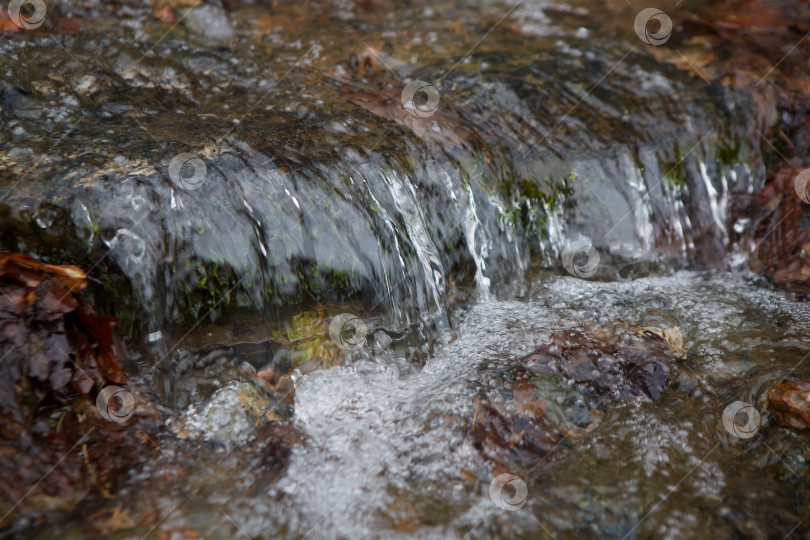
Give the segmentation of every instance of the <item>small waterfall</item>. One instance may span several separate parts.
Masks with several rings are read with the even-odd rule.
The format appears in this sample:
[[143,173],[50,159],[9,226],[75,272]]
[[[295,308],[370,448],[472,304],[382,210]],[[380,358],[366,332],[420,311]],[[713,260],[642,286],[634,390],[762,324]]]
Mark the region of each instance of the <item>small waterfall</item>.
[[402,177],[394,171],[389,174],[381,173],[382,177],[389,189],[394,203],[399,214],[403,219],[406,230],[424,274],[423,285],[428,296],[424,296],[421,289],[416,289],[419,308],[422,313],[430,313],[435,316],[444,313],[444,306],[445,278],[438,252],[427,231],[420,201],[412,183],[408,180],[407,176]]
[[[168,326],[185,327],[244,309],[274,314],[305,303],[361,300],[370,312],[383,305],[394,327],[443,314],[450,283],[464,294],[474,286],[480,299],[520,296],[531,264],[561,270],[561,255],[572,242],[588,240],[600,252],[604,279],[631,263],[650,263],[644,273],[693,266],[723,267],[729,264],[733,196],[754,193],[765,180],[747,144],[751,122],[743,108],[712,88],[618,42],[600,44],[562,31],[552,42],[531,39],[521,45],[527,54],[505,56],[498,50],[511,50],[513,39],[495,32],[461,64],[445,54],[424,65],[392,66],[395,75],[440,81],[441,107],[422,118],[403,109],[397,84],[355,80],[349,71],[311,94],[291,91],[307,84],[305,73],[291,70],[284,85],[269,94],[246,64],[212,55],[206,62],[177,62],[191,53],[168,43],[160,64],[167,73],[183,73],[212,87],[228,79],[231,112],[245,103],[262,103],[271,114],[252,114],[242,119],[222,112],[223,94],[194,92],[191,102],[161,101],[162,114],[143,117],[144,129],[153,135],[136,138],[126,116],[84,107],[74,118],[93,117],[74,132],[58,127],[51,138],[62,141],[63,152],[10,187],[0,219],[3,248],[79,263],[110,280],[123,275],[129,289],[115,309],[133,321],[148,321],[150,333]],[[121,110],[143,110],[134,81],[114,76],[104,94],[121,96]],[[49,134],[54,126],[39,126],[31,119],[52,106],[50,97],[26,90],[31,111],[14,119]],[[188,155],[202,173],[193,187],[177,177],[175,159]],[[30,85],[28,72],[13,66],[15,85],[47,88],[55,82],[47,78]],[[5,157],[14,171],[29,168],[23,151]],[[86,44],[78,41],[72,56],[87,58]],[[56,220],[28,211],[32,201]],[[109,66],[92,63],[92,74],[103,74]],[[78,229],[86,242],[72,242]]]
[[707,198],[711,211],[711,215],[718,229],[722,233],[721,237],[726,245],[728,244],[728,231],[727,227],[728,213],[728,183],[725,174],[718,175],[722,186],[719,192],[714,186],[708,173],[705,162],[699,163],[700,175],[706,190]]
[[481,224],[476,213],[476,208],[474,195],[471,187],[467,186],[467,197],[468,205],[465,213],[464,228],[466,241],[469,252],[475,263],[475,280],[480,298],[487,301],[490,297],[490,278],[485,276],[486,266],[486,261],[491,248],[491,237]]

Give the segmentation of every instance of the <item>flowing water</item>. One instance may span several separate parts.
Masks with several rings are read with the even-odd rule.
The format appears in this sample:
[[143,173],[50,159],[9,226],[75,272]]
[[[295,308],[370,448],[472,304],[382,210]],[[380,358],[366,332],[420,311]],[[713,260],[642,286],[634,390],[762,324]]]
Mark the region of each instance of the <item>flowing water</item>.
[[[118,537],[399,537],[502,538],[777,537],[808,530],[808,438],[769,424],[763,401],[770,384],[788,375],[807,379],[810,307],[744,270],[751,253],[739,209],[764,183],[764,166],[753,136],[753,109],[744,96],[658,61],[632,30],[636,9],[595,0],[560,3],[540,0],[518,3],[368,4],[250,5],[229,13],[211,6],[191,10],[176,27],[150,18],[149,6],[64,5],[84,16],[84,30],[69,34],[33,33],[0,41],[0,113],[7,126],[0,135],[0,247],[82,266],[100,282],[89,292],[99,310],[115,314],[133,352],[127,369],[153,401],[162,426],[149,440],[152,454],[123,473],[114,495],[88,495],[84,509],[41,511],[15,523],[7,535],[87,536],[86,520],[118,509],[132,518],[106,530]],[[526,354],[570,331],[621,333],[616,324],[681,332],[684,355],[674,350],[664,393],[594,392],[566,374],[526,368]],[[522,447],[519,425],[507,438],[512,454],[487,454],[475,429],[487,406],[515,411],[516,399],[557,426],[529,421],[526,430],[565,432],[541,452]],[[754,404],[765,420],[751,438],[734,437],[723,425],[724,410],[736,400]],[[370,330],[365,341],[349,345],[325,329],[338,313],[353,313]],[[416,114],[401,92],[413,80],[426,81],[439,97],[439,109]],[[526,501],[511,507],[489,493],[494,478],[509,473],[527,488],[506,497]],[[273,392],[257,383],[256,370],[272,370]],[[676,20],[700,5],[688,2],[670,12]]]
[[[268,318],[279,318],[277,309],[314,299],[340,301],[356,296],[390,314],[390,326],[400,328],[443,311],[448,281],[475,282],[481,295],[520,293],[530,260],[554,264],[570,242],[588,238],[605,259],[637,267],[728,266],[732,197],[751,195],[765,180],[756,151],[745,144],[752,118],[741,96],[655,61],[628,25],[618,33],[610,23],[634,16],[615,11],[607,23],[600,20],[601,4],[586,8],[538,2],[515,7],[515,20],[497,26],[473,49],[490,18],[509,10],[503,4],[448,5],[463,28],[454,29],[434,8],[411,6],[356,12],[347,23],[333,5],[305,14],[283,5],[271,15],[257,7],[234,11],[230,50],[186,24],[174,27],[170,38],[156,44],[162,32],[133,13],[115,13],[133,27],[121,26],[122,37],[104,31],[112,14],[99,10],[85,32],[4,40],[2,106],[9,126],[0,136],[3,169],[9,179],[3,194],[3,246],[91,267],[120,298],[98,297],[137,333],[187,327],[200,319],[213,320],[235,309],[264,310]],[[411,80],[426,80],[441,99],[436,110],[413,115],[402,107],[403,87]]]
[[[109,506],[120,506],[133,515],[155,512],[164,531],[194,530],[208,537],[455,537],[459,538],[706,537],[782,537],[807,519],[808,439],[764,422],[752,439],[735,438],[723,428],[722,417],[726,405],[740,399],[761,408],[767,385],[790,373],[800,377],[810,376],[806,330],[810,309],[787,294],[775,291],[754,276],[728,273],[678,272],[673,275],[616,282],[594,282],[546,273],[533,278],[526,298],[519,301],[482,301],[454,312],[450,343],[438,345],[423,366],[410,362],[406,351],[390,346],[356,350],[350,364],[314,372],[299,380],[292,423],[298,432],[289,454],[282,459],[262,444],[227,386],[208,410],[191,409],[184,414],[201,429],[191,440],[208,444],[182,444],[166,433],[157,459],[132,474],[126,490]],[[494,468],[477,447],[468,427],[479,399],[502,403],[512,401],[513,388],[504,384],[504,371],[555,331],[618,320],[641,325],[680,326],[688,355],[673,365],[671,387],[658,399],[589,396],[563,377],[535,376],[535,399],[546,401],[558,422],[594,424],[583,434],[563,442],[535,465],[515,464],[509,470],[527,485],[526,503],[516,512],[497,507],[489,494]]]

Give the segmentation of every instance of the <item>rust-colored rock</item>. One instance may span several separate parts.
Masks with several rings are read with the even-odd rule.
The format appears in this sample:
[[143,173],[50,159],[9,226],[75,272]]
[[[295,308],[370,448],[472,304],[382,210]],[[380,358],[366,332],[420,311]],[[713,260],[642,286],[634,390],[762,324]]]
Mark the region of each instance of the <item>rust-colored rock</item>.
[[760,238],[754,263],[754,269],[767,275],[780,284],[807,284],[810,277],[810,259],[804,249],[810,241],[810,228],[806,226],[807,220],[806,213],[810,207],[801,200],[794,187],[794,179],[803,169],[785,168],[777,172],[774,179],[759,194],[758,199],[766,213],[755,236]]
[[767,407],[770,413],[779,425],[800,430],[810,429],[810,382],[785,380],[777,384],[767,393]]

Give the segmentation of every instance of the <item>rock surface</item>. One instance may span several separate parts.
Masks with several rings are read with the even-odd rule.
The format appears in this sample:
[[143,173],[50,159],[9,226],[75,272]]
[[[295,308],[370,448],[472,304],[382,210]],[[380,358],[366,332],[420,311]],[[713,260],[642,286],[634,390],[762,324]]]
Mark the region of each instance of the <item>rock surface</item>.
[[672,361],[676,354],[660,336],[649,331],[619,322],[608,328],[575,328],[552,333],[550,339],[529,354],[508,364],[508,368],[485,373],[486,387],[479,389],[469,430],[476,446],[486,458],[498,463],[527,468],[549,463],[549,457],[561,445],[566,446],[585,437],[588,429],[595,427],[609,403],[635,396],[645,396],[657,400],[669,386]]
[[[0,42],[4,62],[0,74],[0,117],[7,127],[0,135],[1,246],[87,267],[118,295],[112,307],[126,322],[149,333],[242,309],[273,309],[311,299],[342,301],[351,296],[383,307],[397,326],[444,309],[448,282],[474,283],[482,294],[511,292],[532,261],[555,266],[569,243],[588,237],[601,254],[600,276],[692,264],[723,267],[729,247],[730,201],[734,194],[758,190],[763,181],[754,156],[743,143],[750,134],[749,109],[737,95],[658,61],[609,29],[602,39],[582,35],[579,15],[535,21],[521,9],[516,17],[527,24],[498,26],[474,49],[475,39],[421,6],[377,4],[341,23],[339,8],[330,5],[302,14],[294,5],[281,3],[269,13],[254,6],[223,13],[213,6],[197,7],[179,25],[152,19],[148,5],[113,11],[88,6],[82,32],[60,36],[62,47],[54,47],[50,36],[28,32]],[[201,25],[218,39],[199,42],[200,32],[185,33],[198,11],[214,11],[231,22],[235,31],[227,49],[221,48],[219,25]],[[413,81],[424,80],[439,96],[437,109],[417,114],[403,106],[403,91]],[[456,19],[476,25],[483,11],[459,4]],[[110,298],[96,290],[100,308]],[[484,13],[500,13],[495,5],[482,7]]]
[[775,385],[767,394],[767,406],[770,413],[779,424],[785,427],[801,430],[810,429],[810,382],[785,380]]

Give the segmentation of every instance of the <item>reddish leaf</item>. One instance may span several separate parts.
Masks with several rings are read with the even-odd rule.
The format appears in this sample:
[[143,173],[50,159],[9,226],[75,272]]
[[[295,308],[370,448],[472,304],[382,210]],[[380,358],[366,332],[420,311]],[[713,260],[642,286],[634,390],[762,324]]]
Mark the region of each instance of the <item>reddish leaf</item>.
[[91,336],[94,342],[104,349],[110,349],[113,344],[113,334],[117,319],[115,316],[97,316],[88,314],[83,311],[79,311],[79,317],[83,327]]

